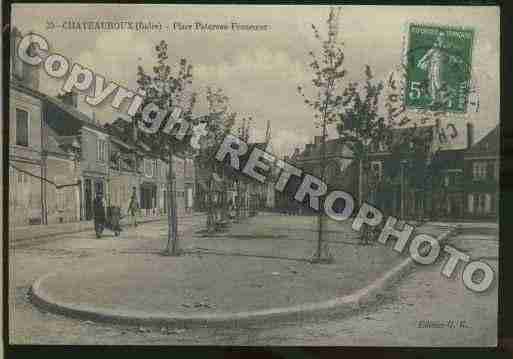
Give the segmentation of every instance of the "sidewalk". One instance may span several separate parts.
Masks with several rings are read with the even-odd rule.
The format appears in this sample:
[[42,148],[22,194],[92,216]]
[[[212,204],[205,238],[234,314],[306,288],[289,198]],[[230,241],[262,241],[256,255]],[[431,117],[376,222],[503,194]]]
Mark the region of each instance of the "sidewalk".
[[[316,247],[314,232],[315,221],[308,217],[285,222],[281,216],[261,216],[233,225],[230,231],[219,237],[196,237],[182,243],[185,255],[178,257],[161,256],[162,238],[157,235],[166,226],[148,227],[149,234],[142,238],[139,233],[125,233],[125,238],[113,248],[105,250],[113,241],[89,241],[86,245],[103,246],[96,256],[82,256],[75,264],[40,277],[32,286],[32,301],[48,309],[83,319],[132,323],[140,325],[230,325],[266,321],[270,319],[294,320],[309,317],[342,315],[368,305],[378,298],[383,288],[392,284],[409,268],[411,260],[380,244],[362,246],[348,224],[332,224],[328,238],[334,262],[328,265],[312,264],[308,261]],[[422,225],[417,231],[445,238],[452,230],[445,226]]]
[[[17,242],[60,235],[76,233],[85,231],[94,230],[94,222],[90,219],[89,221],[85,221],[65,223],[60,223],[45,225],[12,226],[9,227],[9,241],[12,245]],[[138,217],[138,223],[146,223],[167,220],[167,214],[163,215]],[[128,225],[127,218],[123,218],[121,221],[121,226],[124,227]],[[203,213],[197,212],[191,215],[200,215]]]

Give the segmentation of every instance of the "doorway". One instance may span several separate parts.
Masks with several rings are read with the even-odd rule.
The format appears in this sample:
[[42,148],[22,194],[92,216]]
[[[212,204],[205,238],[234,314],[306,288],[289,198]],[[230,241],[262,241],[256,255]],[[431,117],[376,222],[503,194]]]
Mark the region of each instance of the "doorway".
[[92,184],[91,179],[85,179],[84,184],[84,192],[85,214],[85,220],[91,220],[93,217],[93,211],[92,206],[93,202],[92,193]]

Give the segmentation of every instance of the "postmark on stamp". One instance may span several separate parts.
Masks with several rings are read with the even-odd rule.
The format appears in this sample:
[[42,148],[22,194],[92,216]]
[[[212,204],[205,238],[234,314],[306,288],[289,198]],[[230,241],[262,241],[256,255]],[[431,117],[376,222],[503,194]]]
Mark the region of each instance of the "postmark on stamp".
[[474,29],[467,29],[436,25],[408,24],[408,50],[406,58],[406,76],[405,103],[407,108],[432,111],[441,111],[455,113],[467,113],[471,76],[471,67],[474,36]]

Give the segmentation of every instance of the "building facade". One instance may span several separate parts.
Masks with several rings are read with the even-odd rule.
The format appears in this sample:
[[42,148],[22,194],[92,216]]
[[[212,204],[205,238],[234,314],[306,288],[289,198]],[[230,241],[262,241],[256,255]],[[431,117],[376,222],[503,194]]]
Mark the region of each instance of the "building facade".
[[[16,225],[45,224],[93,219],[93,202],[98,191],[103,194],[107,206],[119,206],[126,214],[133,188],[136,189],[141,214],[145,216],[157,216],[167,213],[169,188],[169,166],[166,160],[155,156],[141,141],[137,141],[137,134],[134,127],[135,141],[125,141],[107,126],[103,126],[77,109],[77,95],[70,93],[53,97],[39,92],[39,69],[24,65],[13,51],[22,35],[14,29],[11,41],[12,52],[9,99],[9,222]],[[194,160],[172,157],[178,215],[190,213],[193,207],[195,179]]]
[[[418,127],[415,137],[415,143],[403,140],[410,137],[405,134],[408,129],[393,130],[393,139],[390,145],[371,146],[367,161],[364,165],[363,188],[365,200],[375,205],[389,215],[409,219],[424,219],[451,220],[496,218],[498,210],[499,184],[499,135],[497,127],[478,142],[474,144],[474,129],[471,123],[456,126],[451,123],[443,125],[438,123],[431,126]],[[359,166],[357,161],[347,147],[338,139],[326,140],[325,173],[324,178],[329,188],[343,190],[352,194],[356,204],[358,201]],[[316,137],[313,143],[307,144],[302,152],[297,148],[293,155],[283,159],[301,169],[306,173],[320,177],[321,163],[321,137]],[[300,180],[289,182],[290,191],[276,192],[278,211],[300,214],[313,213],[307,206],[294,202],[292,194],[299,184]]]
[[41,179],[44,175],[43,171],[42,150],[42,103],[40,99],[31,96],[21,89],[16,87],[11,87],[10,91],[9,145],[9,160],[11,165],[9,169],[9,183],[10,187],[9,196],[9,222],[14,223],[41,223],[42,214],[44,210],[41,205],[44,185]]
[[499,146],[500,140],[499,126],[497,126],[464,153],[464,177],[463,182],[465,187],[464,210],[466,218],[477,219],[494,219],[498,218],[499,210],[499,201],[500,189],[499,185],[500,173],[500,150]]

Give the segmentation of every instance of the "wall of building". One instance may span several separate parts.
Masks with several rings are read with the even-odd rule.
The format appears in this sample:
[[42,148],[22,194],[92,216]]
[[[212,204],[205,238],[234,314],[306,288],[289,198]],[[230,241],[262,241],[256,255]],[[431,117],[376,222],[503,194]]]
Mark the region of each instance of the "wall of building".
[[9,224],[24,225],[41,223],[42,218],[41,195],[41,182],[39,178],[29,175],[22,170],[32,174],[40,176],[40,167],[33,164],[13,161],[16,167],[22,171],[19,171],[12,167],[9,167]]
[[[10,112],[9,123],[9,162],[22,171],[18,171],[10,165],[9,172],[10,195],[9,198],[9,222],[21,225],[25,225],[31,223],[36,223],[41,220],[42,216],[41,199],[41,156],[41,135],[42,105],[40,100],[15,89],[10,88],[10,102],[9,107]],[[16,144],[16,109],[18,108],[28,112],[28,146],[21,146]]]
[[[108,135],[96,130],[83,126],[81,132],[81,151],[82,149],[81,167],[82,171],[86,172],[102,174],[103,175],[107,174],[108,168],[109,150]],[[106,155],[104,160],[100,160],[98,157],[98,140],[106,141],[107,145]]]
[[498,156],[477,156],[470,158],[466,158],[465,163],[465,216],[468,218],[493,218],[498,216],[499,208],[499,161]]
[[[19,157],[26,160],[39,161],[41,157],[41,132],[42,110],[42,105],[40,100],[15,89],[10,89],[10,105],[9,132],[10,156],[14,156],[14,160]],[[16,145],[16,109],[20,109],[28,112],[28,146],[20,146]]]
[[[168,176],[168,164],[158,159],[156,169],[154,166],[155,159],[147,157],[141,160],[138,172],[110,170],[108,179],[110,191],[109,190],[111,204],[117,206],[121,207],[123,213],[127,212],[133,187],[136,188],[137,196],[142,215],[149,216],[155,216],[167,214]],[[175,186],[177,206],[177,211],[179,216],[184,215],[192,210],[194,191],[194,163],[190,160],[186,162],[182,159],[174,156],[173,168],[175,175]],[[155,198],[152,197],[151,188],[155,188]]]
[[[80,208],[80,199],[79,195],[80,187],[76,185],[59,188],[51,184],[46,183],[46,203],[48,223],[60,223],[78,221],[80,217],[79,206]],[[47,179],[59,185],[67,185],[76,184],[80,177],[76,163],[71,159],[62,158],[49,156],[46,161],[47,165]]]

